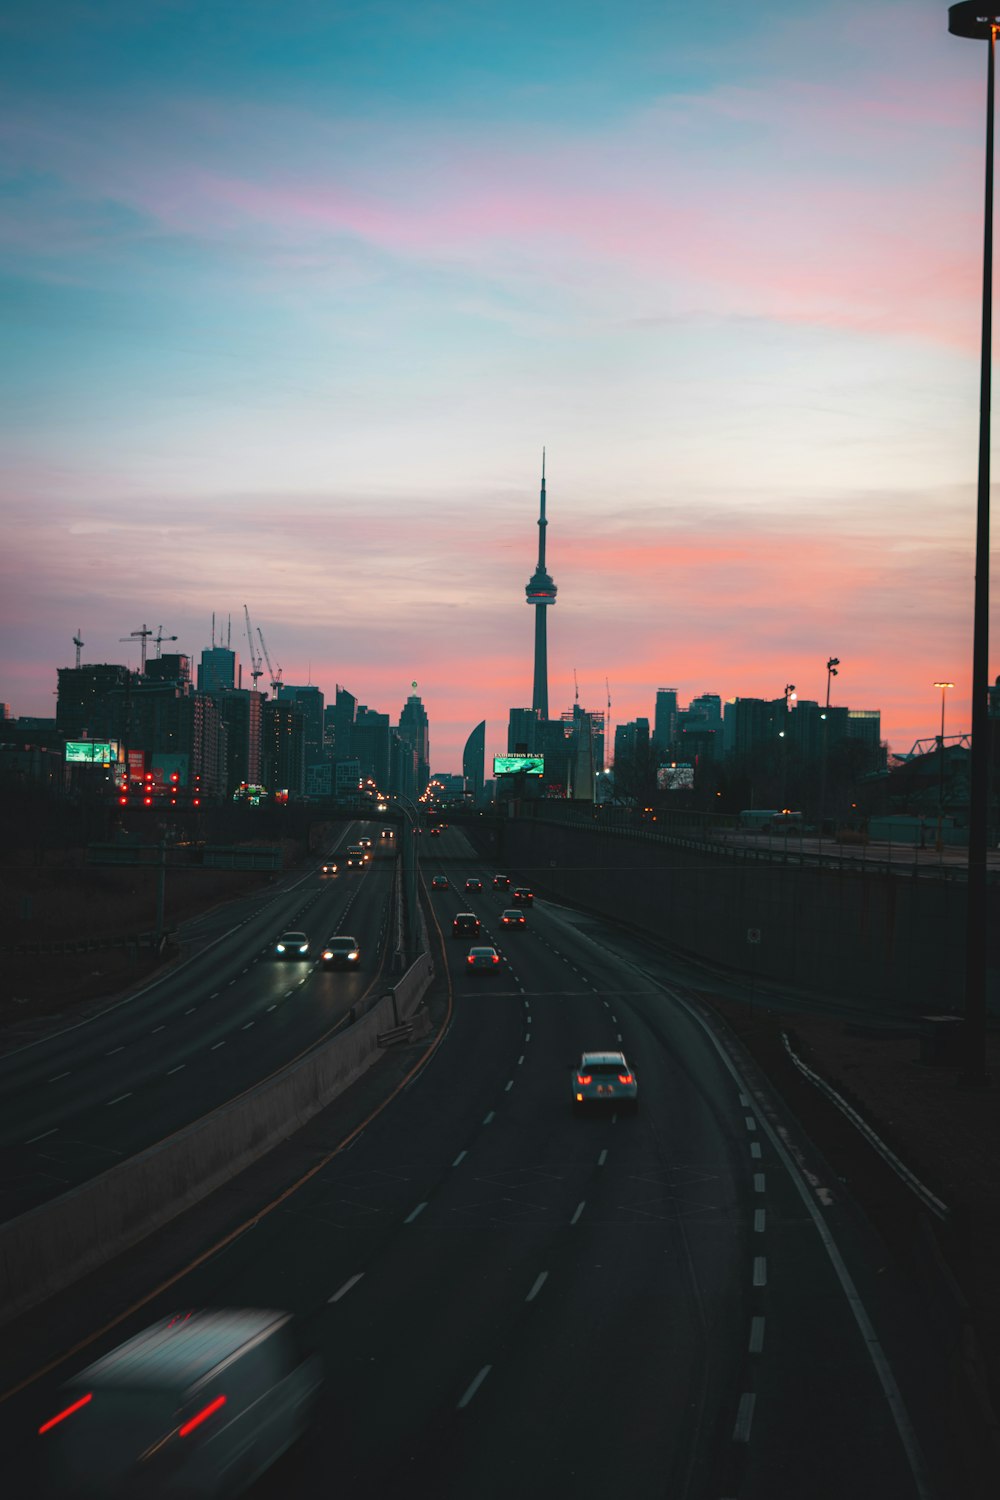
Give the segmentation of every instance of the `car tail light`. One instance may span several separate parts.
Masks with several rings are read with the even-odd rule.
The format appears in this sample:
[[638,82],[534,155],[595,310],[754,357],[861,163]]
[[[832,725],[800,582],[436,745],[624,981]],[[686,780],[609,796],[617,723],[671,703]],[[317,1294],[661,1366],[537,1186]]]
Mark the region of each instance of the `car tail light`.
[[589,1085],[592,1081],[592,1075],[583,1075],[577,1074],[577,1081],[579,1085]]
[[179,1437],[187,1436],[224,1405],[227,1399],[225,1395],[220,1395],[211,1402],[187,1422],[179,1428]]
[[92,1401],[93,1393],[87,1393],[79,1399],[47,1421],[38,1430],[38,1435],[43,1434]]
[[493,963],[496,964],[500,962],[499,957],[494,954],[492,960]]
[[618,1075],[620,1083],[626,1084],[630,1084],[634,1081],[632,1073],[621,1073]]
[[467,960],[468,964],[474,964],[475,960],[473,956],[470,954]]

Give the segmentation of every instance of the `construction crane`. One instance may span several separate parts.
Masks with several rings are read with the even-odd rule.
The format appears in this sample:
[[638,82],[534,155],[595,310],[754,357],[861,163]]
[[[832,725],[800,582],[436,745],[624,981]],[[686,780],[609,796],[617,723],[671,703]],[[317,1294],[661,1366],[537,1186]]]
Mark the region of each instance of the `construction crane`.
[[118,638],[123,642],[129,641],[138,638],[141,640],[141,672],[145,674],[147,647],[147,639],[155,634],[151,627],[147,627],[144,623],[141,629],[132,631],[128,637]]
[[247,605],[245,603],[244,608],[246,621],[248,642],[251,664],[251,675],[253,683],[253,691],[258,691],[258,680],[263,673],[261,658],[256,652],[254,647],[253,632]]
[[271,676],[271,689],[276,697],[282,684],[281,674],[282,668],[280,663],[276,670],[272,665],[261,628],[259,626],[257,631],[264,657]]
[[85,644],[81,637],[81,629],[79,626],[77,633],[72,639],[76,650],[76,662],[75,660],[76,669],[79,670],[81,665],[81,652],[84,645]]
[[154,638],[154,642],[156,649],[156,657],[159,658],[161,654],[161,646],[163,641],[167,641],[176,642],[178,638],[176,635],[164,635],[162,625],[159,625],[157,634]]

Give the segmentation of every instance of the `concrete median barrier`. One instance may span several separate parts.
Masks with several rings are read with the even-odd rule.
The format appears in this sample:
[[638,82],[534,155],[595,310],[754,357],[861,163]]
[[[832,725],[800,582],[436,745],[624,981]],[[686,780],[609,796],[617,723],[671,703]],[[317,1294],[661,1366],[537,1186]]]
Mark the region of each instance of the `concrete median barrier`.
[[205,1117],[70,1192],[0,1226],[0,1326],[117,1256],[219,1188],[302,1126],[354,1082],[383,1053],[376,1038],[413,1015],[434,974],[430,957],[425,953],[362,1016],[313,1053]]

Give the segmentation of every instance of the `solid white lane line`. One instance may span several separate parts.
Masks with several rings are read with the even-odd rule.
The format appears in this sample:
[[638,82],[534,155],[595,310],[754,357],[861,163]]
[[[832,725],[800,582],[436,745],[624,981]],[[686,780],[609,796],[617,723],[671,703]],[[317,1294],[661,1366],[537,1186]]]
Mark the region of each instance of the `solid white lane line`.
[[427,1202],[425,1201],[418,1205],[407,1217],[404,1221],[405,1225],[413,1222],[427,1206]]
[[763,1233],[765,1228],[765,1209],[755,1210],[754,1217],[754,1232],[759,1233]]
[[54,1127],[26,1141],[25,1144],[31,1144],[44,1139],[53,1134],[58,1132],[59,1127]]
[[755,1393],[744,1393],[740,1399],[738,1411],[733,1433],[733,1441],[743,1443],[749,1443],[755,1403]]
[[495,1112],[491,1110],[483,1120],[483,1125],[487,1125],[492,1122],[495,1116]]
[[608,1153],[607,1149],[603,1149],[598,1158],[597,1165],[602,1166],[605,1164]]
[[751,1329],[748,1348],[748,1352],[752,1354],[758,1354],[762,1352],[764,1339],[765,1321],[764,1316],[754,1316],[751,1321]]
[[579,1203],[571,1219],[571,1224],[576,1224],[582,1214],[585,1207],[585,1200]]
[[505,1085],[505,1092],[509,1092],[513,1086],[513,1078]]
[[223,1040],[215,1044],[214,1043],[210,1050],[216,1050],[221,1047],[225,1046],[225,1040]]
[[761,1146],[759,1142],[755,1141],[750,1145],[751,1156],[756,1159],[761,1159]]
[[765,1190],[765,1173],[755,1173],[753,1177],[753,1184],[755,1193],[763,1193]]
[[109,1107],[128,1098],[133,1096],[131,1091],[127,1093],[117,1097],[111,1101],[107,1101],[107,1107]]
[[757,1127],[757,1122],[753,1116],[747,1116],[745,1119],[745,1124],[748,1131],[756,1131]]
[[71,1070],[69,1070],[58,1075],[53,1076],[47,1080],[47,1084],[51,1084],[70,1076]]
[[526,1302],[532,1302],[549,1276],[547,1271],[539,1274],[534,1283],[526,1298]]
[[753,1278],[752,1283],[754,1287],[761,1287],[766,1285],[767,1280],[766,1257],[760,1256],[756,1256],[753,1262]]
[[149,1034],[154,1034],[165,1029],[165,1024],[162,1024],[152,1029],[154,1030]]
[[455,1159],[452,1164],[453,1167],[457,1167],[467,1155],[467,1150],[462,1150]]
[[120,1051],[124,1050],[124,1044],[122,1044],[113,1049],[105,1054],[106,1057],[114,1055]]
[[186,1065],[181,1063],[167,1072],[166,1076],[171,1076],[176,1073],[184,1069]]
[[458,1403],[458,1410],[464,1409],[468,1405],[491,1370],[492,1366],[487,1364],[480,1371],[471,1383]]
[[349,1292],[363,1277],[364,1273],[357,1273],[346,1281],[328,1300],[329,1305],[337,1302]]
[[241,1029],[249,1029],[254,1026],[255,1022],[253,1021],[249,1021],[242,1026]]

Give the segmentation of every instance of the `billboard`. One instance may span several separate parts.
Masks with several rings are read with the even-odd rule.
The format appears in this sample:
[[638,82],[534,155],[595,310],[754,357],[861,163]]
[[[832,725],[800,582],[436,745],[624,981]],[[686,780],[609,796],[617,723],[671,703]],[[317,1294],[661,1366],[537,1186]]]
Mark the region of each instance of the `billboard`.
[[693,764],[677,763],[671,763],[658,766],[657,773],[657,789],[663,791],[668,791],[678,789],[692,789],[694,785],[694,768]]
[[515,754],[516,755],[494,756],[493,763],[494,776],[522,773],[537,776],[542,776],[544,772],[544,757],[539,755]]
[[65,758],[67,763],[109,764],[118,760],[118,742],[74,741],[66,741]]

